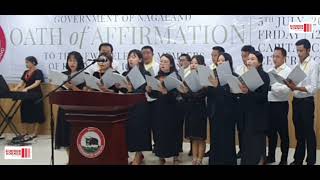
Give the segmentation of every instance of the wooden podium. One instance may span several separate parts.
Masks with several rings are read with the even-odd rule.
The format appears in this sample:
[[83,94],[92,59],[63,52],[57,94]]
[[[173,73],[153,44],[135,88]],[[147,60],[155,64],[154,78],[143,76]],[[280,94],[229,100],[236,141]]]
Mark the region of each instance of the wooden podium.
[[73,91],[60,91],[51,95],[49,99],[51,104],[59,105],[66,113],[66,121],[70,122],[71,126],[71,143],[69,157],[69,165],[128,165],[128,153],[126,139],[126,122],[128,118],[128,109],[138,103],[146,102],[146,98],[144,94],[119,94],[99,92]]

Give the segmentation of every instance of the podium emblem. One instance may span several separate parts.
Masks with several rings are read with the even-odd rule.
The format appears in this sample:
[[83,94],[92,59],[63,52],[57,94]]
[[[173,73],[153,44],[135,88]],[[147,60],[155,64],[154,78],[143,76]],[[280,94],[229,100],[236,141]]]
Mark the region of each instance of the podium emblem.
[[86,127],[88,128],[84,128],[79,134],[77,138],[77,147],[79,151],[84,157],[91,158],[95,158],[99,156],[103,151],[105,147],[105,138],[103,134],[98,128],[94,127]]

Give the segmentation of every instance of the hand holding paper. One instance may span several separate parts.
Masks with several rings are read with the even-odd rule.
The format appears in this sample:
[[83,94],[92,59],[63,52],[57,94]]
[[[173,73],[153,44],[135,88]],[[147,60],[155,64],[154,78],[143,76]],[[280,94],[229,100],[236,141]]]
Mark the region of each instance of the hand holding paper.
[[[285,84],[286,79],[279,75],[274,71],[269,72],[271,73],[273,77],[276,81],[277,82],[283,84]],[[270,80],[271,82],[271,79]]]
[[249,90],[247,86],[243,84],[240,85],[241,93],[246,94],[247,94]]
[[169,91],[176,88],[176,89],[180,88],[180,85],[183,84],[181,81],[176,78],[178,76],[170,75],[168,76],[164,79],[164,84],[167,90]]
[[86,85],[91,88],[96,90],[100,90],[100,86],[99,88],[98,83],[100,83],[100,80],[95,77],[88,74],[85,74],[84,78],[85,76],[85,79]]
[[168,92],[168,90],[164,87],[161,85],[160,85],[159,89],[160,87],[160,92],[163,94],[167,94]]
[[269,72],[268,71],[268,75],[270,80],[270,85],[271,85],[277,82],[277,81],[274,76],[274,75],[272,74],[276,72],[273,70]]
[[[71,81],[72,84],[76,86],[85,82],[85,77],[84,79],[85,72],[81,72],[81,73],[74,77]],[[71,76],[74,76],[77,72],[73,73],[72,72]]]
[[191,73],[185,78],[185,82],[192,92],[196,92],[200,90],[202,87],[199,81],[197,73],[195,71],[191,71]]
[[291,72],[288,76],[287,79],[288,81],[289,79],[292,80],[296,85],[298,84],[306,78],[307,76],[304,72],[300,67],[298,64]]
[[229,62],[227,61],[226,61],[222,64],[218,65],[217,69],[216,67],[218,77],[219,79],[220,85],[222,86],[226,84],[227,84],[227,80],[226,80],[228,75],[232,75],[232,73]]
[[152,90],[152,89],[148,84],[146,87],[146,92],[150,93]]
[[218,79],[216,78],[213,77],[215,76],[209,76],[208,79],[211,84],[213,87],[217,87],[219,82],[218,83]]
[[114,85],[115,83],[114,79],[113,78],[113,73],[112,69],[109,68],[104,74],[101,78],[105,86],[109,88],[110,87]]
[[259,74],[257,70],[255,69],[257,68],[253,68],[251,69],[242,75],[241,78],[250,91],[254,91],[258,88],[264,84],[264,83]]
[[72,90],[75,86],[71,83],[70,82],[66,82],[63,86],[64,88],[68,90]]
[[180,93],[187,93],[189,91],[188,87],[186,87],[183,83],[178,87],[180,88],[177,88]]
[[160,86],[159,88],[160,84],[160,81],[152,76],[146,75],[145,78],[146,76],[146,81],[148,86],[150,86],[152,90],[160,91]]
[[121,87],[126,87],[128,83],[127,79],[125,78],[127,77],[125,77],[120,74],[116,73],[112,73],[112,77],[115,84],[120,84]]
[[226,78],[226,79],[231,91],[231,93],[238,94],[238,93],[242,93],[242,91],[240,87],[242,85],[238,78],[232,75],[228,75]]
[[60,72],[50,70],[48,75],[49,83],[54,85],[58,85],[58,86],[60,85],[68,79],[68,76]]
[[136,89],[143,85],[143,84],[147,82],[146,81],[142,74],[141,73],[138,67],[139,66],[134,66],[130,71],[127,76],[132,84],[133,88]]
[[211,76],[214,76],[213,72],[209,67],[202,65],[198,65],[197,69],[198,73],[199,81],[202,87],[203,86],[212,86],[212,85],[209,80],[210,75]]

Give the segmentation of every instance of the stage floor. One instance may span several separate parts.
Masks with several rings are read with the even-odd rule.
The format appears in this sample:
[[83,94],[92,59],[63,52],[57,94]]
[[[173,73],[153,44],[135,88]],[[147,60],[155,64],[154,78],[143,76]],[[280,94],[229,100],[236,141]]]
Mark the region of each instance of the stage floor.
[[[6,142],[12,137],[12,134],[3,134],[7,138],[4,140],[0,140],[0,165],[50,165],[51,151],[51,143],[50,136],[46,135],[39,136],[38,138],[32,141],[33,156],[31,160],[4,160],[4,150]],[[68,154],[66,149],[54,150],[55,160],[55,165],[64,165],[68,164]],[[192,157],[188,156],[189,149],[190,147],[189,143],[184,143],[183,148],[184,152],[180,154],[181,165],[191,165],[192,161]],[[153,153],[149,152],[145,152],[145,163],[143,164],[150,165],[158,165],[159,163],[158,159]],[[289,151],[288,163],[292,162],[293,160],[294,149],[291,148]],[[280,154],[281,156],[280,148],[277,148],[277,152],[276,163],[272,164],[278,164],[280,160]],[[317,152],[317,165],[320,165],[320,149]],[[131,161],[135,153],[129,153],[129,161]],[[167,160],[167,164],[172,166],[172,158]],[[204,158],[203,164],[205,165],[208,164],[208,158]],[[238,163],[240,163],[240,159],[238,159]],[[207,145],[207,149],[210,147]]]

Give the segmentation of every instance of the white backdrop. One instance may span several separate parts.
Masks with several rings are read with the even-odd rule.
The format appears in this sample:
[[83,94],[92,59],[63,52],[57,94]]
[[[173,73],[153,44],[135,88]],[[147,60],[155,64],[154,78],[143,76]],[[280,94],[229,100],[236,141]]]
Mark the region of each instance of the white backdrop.
[[[125,70],[127,53],[132,49],[139,49],[146,44],[154,47],[157,62],[162,53],[172,53],[176,59],[181,53],[200,54],[205,56],[207,65],[211,65],[211,50],[213,46],[221,46],[233,56],[235,67],[242,63],[240,50],[243,45],[250,44],[263,53],[264,57],[264,69],[272,67],[272,53],[275,46],[283,46],[288,52],[287,65],[292,66],[298,62],[294,43],[299,39],[306,38],[312,42],[311,54],[313,59],[320,63],[319,47],[320,31],[320,16],[265,16],[225,15],[158,15],[154,16],[148,15],[66,15],[57,15],[18,16],[6,15],[0,17],[0,25],[5,35],[1,37],[6,39],[6,50],[0,64],[0,74],[3,74],[8,81],[17,81],[25,69],[24,57],[32,55],[39,60],[39,67],[46,75],[49,69],[63,71],[65,66],[67,53],[71,51],[79,51],[85,59],[92,59],[97,57],[99,43],[108,42],[114,46],[114,60],[120,72]],[[313,33],[303,34],[290,34],[288,27],[289,22],[313,22]]]

